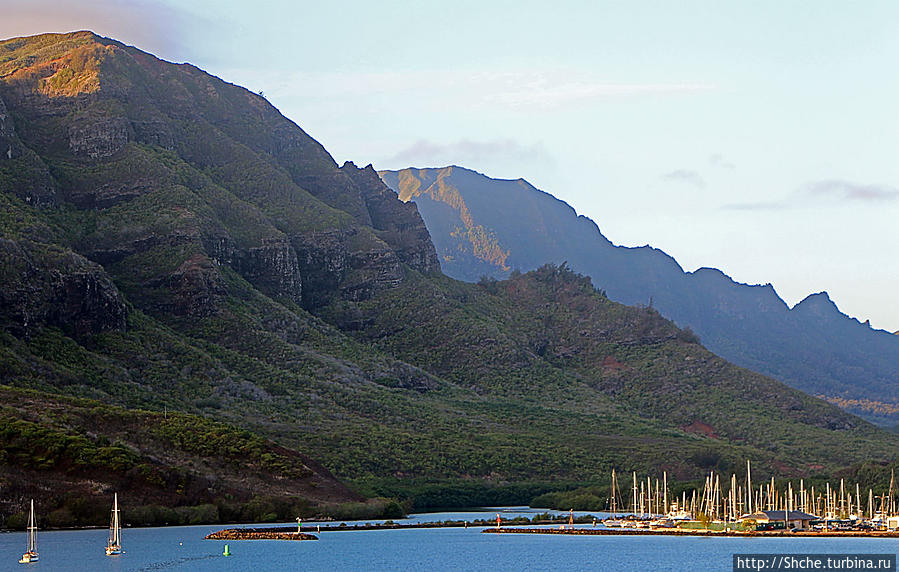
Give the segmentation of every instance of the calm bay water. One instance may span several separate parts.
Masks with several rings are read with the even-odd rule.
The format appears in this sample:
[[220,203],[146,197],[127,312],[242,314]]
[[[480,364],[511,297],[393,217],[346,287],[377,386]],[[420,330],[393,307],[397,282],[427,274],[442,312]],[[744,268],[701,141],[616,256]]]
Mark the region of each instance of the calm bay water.
[[[202,540],[205,535],[224,526],[203,526],[127,529],[122,533],[126,554],[108,558],[103,551],[107,532],[103,530],[39,532],[38,539],[41,562],[29,565],[17,564],[25,545],[24,533],[0,534],[0,570],[71,571],[243,571],[261,567],[271,570],[470,570],[475,571],[536,570],[731,570],[732,553],[896,553],[899,549],[899,539],[720,538],[645,536],[481,535],[479,527],[444,529],[321,532],[318,542],[254,541],[229,542],[232,556],[222,557],[224,542]],[[403,523],[493,517],[498,509],[481,512],[438,513],[415,515]],[[531,515],[538,511],[505,509],[504,516]]]

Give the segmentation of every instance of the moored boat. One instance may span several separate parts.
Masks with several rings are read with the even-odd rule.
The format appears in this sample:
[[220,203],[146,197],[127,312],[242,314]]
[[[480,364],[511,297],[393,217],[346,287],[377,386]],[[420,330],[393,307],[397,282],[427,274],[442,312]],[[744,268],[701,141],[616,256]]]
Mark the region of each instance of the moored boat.
[[27,530],[26,541],[26,550],[19,561],[19,563],[33,563],[39,561],[39,554],[36,549],[36,522],[34,508],[34,502],[32,498],[31,502],[30,511],[26,532]]
[[612,472],[610,494],[610,517],[603,520],[602,522],[605,527],[610,528],[631,527],[632,523],[626,519],[617,516],[617,509],[618,485],[615,471],[613,468]]
[[115,555],[123,554],[121,543],[121,532],[119,512],[117,501],[117,493],[115,493],[110,526],[109,536],[106,548],[106,555],[110,556]]

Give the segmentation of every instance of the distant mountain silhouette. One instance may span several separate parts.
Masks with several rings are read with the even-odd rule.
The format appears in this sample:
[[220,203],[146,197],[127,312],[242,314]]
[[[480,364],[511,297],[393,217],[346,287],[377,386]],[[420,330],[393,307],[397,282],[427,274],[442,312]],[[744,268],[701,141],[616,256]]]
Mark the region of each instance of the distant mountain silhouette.
[[379,172],[383,180],[405,201],[415,201],[434,241],[445,274],[472,282],[484,275],[502,279],[514,269],[526,271],[546,263],[567,261],[572,269],[590,276],[597,288],[603,289],[611,299],[627,304],[652,306],[682,327],[690,327],[710,350],[740,365],[774,377],[811,394],[822,396],[879,424],[893,425],[899,422],[899,343],[895,335],[875,329],[841,313],[826,292],[810,295],[791,309],[777,294],[771,285],[748,285],[735,282],[719,270],[705,267],[688,273],[669,255],[649,246],[634,248],[614,246],[591,219],[578,215],[571,206],[521,180],[497,180],[464,168],[455,166],[437,169],[409,169]]

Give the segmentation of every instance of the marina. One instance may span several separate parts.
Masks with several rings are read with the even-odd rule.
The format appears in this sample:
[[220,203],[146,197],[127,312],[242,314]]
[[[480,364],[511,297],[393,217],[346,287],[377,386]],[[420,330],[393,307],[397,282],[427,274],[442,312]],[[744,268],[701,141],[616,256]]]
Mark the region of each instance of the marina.
[[672,493],[667,473],[663,472],[661,479],[639,479],[634,471],[629,493],[632,498],[629,514],[617,515],[618,507],[623,506],[621,489],[613,469],[608,496],[610,516],[602,521],[606,529],[649,529],[659,531],[695,530],[732,533],[756,533],[777,531],[826,533],[835,532],[850,532],[866,535],[896,532],[899,528],[899,505],[895,498],[897,491],[895,475],[891,474],[889,486],[878,492],[869,487],[864,496],[859,483],[849,484],[842,477],[836,487],[828,481],[807,487],[804,478],[779,481],[773,476],[753,486],[751,464],[747,459],[745,475],[731,474],[729,479],[713,471],[708,473],[700,487],[681,486],[676,494]]

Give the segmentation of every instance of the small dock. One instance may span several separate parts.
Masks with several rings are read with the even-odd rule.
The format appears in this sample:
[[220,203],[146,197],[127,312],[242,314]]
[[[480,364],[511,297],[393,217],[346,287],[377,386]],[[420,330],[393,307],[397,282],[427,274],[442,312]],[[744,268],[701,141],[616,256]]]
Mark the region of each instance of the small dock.
[[206,536],[205,539],[234,541],[241,540],[288,540],[292,541],[313,540],[318,540],[318,537],[312,534],[302,533],[281,528],[233,528],[214,532]]

